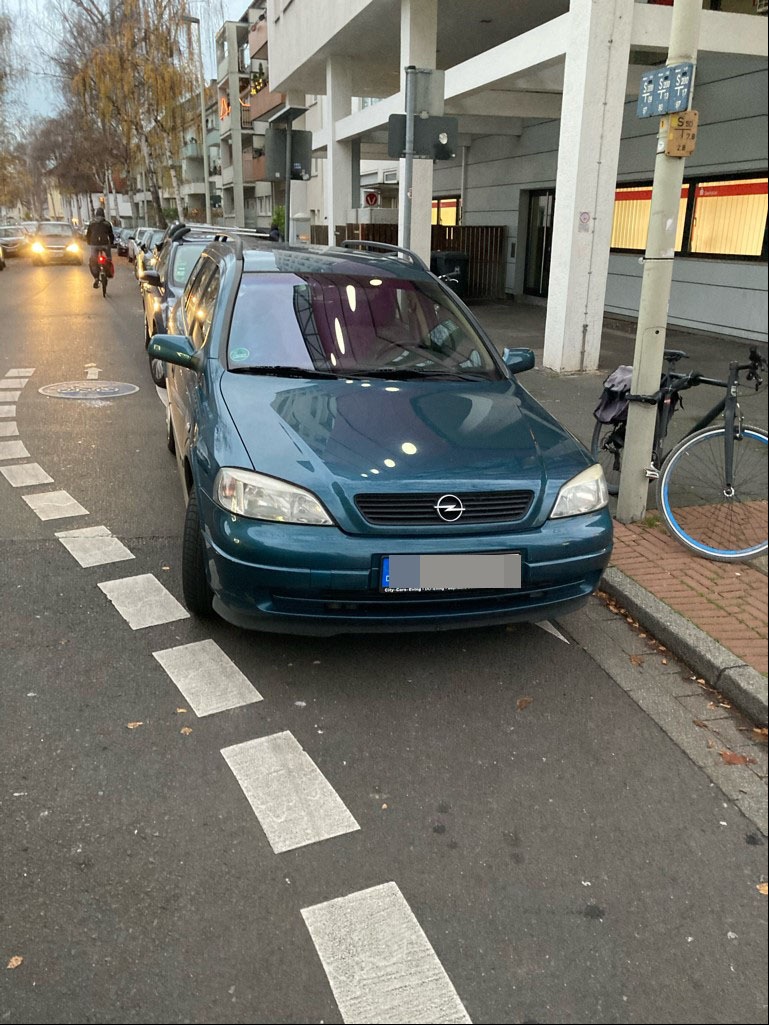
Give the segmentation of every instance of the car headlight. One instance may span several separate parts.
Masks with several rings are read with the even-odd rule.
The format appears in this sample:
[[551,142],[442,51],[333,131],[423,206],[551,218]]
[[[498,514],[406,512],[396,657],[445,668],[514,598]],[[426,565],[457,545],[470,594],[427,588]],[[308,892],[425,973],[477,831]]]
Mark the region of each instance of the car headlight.
[[316,497],[306,490],[281,480],[257,473],[240,469],[222,468],[217,475],[214,487],[215,498],[219,505],[227,511],[249,518],[278,522],[312,525],[333,525],[333,522]]
[[77,254],[80,252],[79,246],[74,241],[66,246],[66,250],[68,253]]
[[39,254],[44,252],[45,248],[40,241],[35,241],[31,247],[32,252]]
[[593,512],[605,507],[608,503],[608,490],[601,465],[595,464],[574,477],[561,487],[552,512],[549,518],[563,518]]

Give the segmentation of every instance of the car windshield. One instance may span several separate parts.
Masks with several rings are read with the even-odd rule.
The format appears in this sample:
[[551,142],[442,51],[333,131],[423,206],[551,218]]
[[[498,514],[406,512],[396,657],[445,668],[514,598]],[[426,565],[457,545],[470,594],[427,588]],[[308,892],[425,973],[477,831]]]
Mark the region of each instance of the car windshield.
[[49,236],[71,236],[74,232],[72,226],[66,223],[58,223],[53,222],[49,223],[40,223],[38,227],[39,234]]
[[202,240],[198,243],[187,243],[177,246],[170,279],[174,289],[180,290],[184,288],[189,278],[193,268],[200,254],[208,243]]
[[0,227],[0,238],[18,238],[24,233],[20,228],[14,227],[4,227]]
[[354,375],[391,377],[444,376],[462,378],[469,376],[498,380],[503,376],[480,335],[437,282],[384,276],[319,273],[261,273],[244,274],[234,310],[228,350],[229,369],[241,372],[320,371],[342,377]]

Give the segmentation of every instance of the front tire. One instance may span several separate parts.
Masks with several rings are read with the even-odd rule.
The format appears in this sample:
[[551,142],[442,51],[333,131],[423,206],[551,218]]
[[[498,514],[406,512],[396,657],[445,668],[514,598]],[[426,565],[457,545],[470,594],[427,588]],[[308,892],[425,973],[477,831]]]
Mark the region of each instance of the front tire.
[[206,574],[206,565],[205,544],[200,525],[195,488],[194,483],[190,489],[184,527],[182,558],[182,586],[185,603],[189,611],[199,617],[209,617],[213,611],[213,595]]
[[688,549],[711,560],[733,562],[750,559],[767,551],[767,431],[746,425],[734,443],[733,476],[733,493],[727,495],[725,485],[725,426],[705,428],[687,438],[672,450],[662,467],[657,483],[658,509],[672,535]]
[[601,465],[606,479],[609,494],[618,495],[621,472],[622,453],[624,449],[625,429],[625,424],[606,424],[596,420],[593,432],[590,449],[593,460]]

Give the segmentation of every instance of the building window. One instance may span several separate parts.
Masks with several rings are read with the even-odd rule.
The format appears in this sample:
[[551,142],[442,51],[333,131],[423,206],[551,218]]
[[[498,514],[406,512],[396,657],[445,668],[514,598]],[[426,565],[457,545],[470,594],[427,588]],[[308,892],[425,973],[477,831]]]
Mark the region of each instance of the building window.
[[432,216],[431,223],[434,225],[438,224],[446,226],[454,226],[459,224],[460,220],[460,197],[455,196],[451,197],[441,197],[432,200]]
[[[767,177],[691,179],[682,186],[676,237],[676,253],[683,256],[702,256],[767,259]],[[622,187],[616,189],[611,242],[612,249],[628,251],[645,251],[652,197],[651,183]]]

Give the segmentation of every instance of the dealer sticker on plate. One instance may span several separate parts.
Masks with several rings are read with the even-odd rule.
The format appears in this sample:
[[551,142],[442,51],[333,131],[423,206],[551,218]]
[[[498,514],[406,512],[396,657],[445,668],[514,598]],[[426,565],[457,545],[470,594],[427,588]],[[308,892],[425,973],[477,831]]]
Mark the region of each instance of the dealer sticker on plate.
[[381,566],[380,589],[388,593],[426,591],[496,589],[515,589],[521,587],[521,553],[505,552],[489,553],[406,555],[383,556]]

